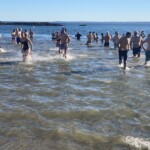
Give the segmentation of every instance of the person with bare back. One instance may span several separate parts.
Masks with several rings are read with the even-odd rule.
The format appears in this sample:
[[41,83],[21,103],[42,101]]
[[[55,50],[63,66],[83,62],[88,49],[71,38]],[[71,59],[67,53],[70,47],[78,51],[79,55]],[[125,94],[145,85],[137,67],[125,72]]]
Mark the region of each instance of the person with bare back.
[[104,38],[105,44],[104,42],[104,47],[109,47],[110,42],[111,38],[111,36],[109,32],[107,32]]
[[127,54],[130,49],[130,42],[131,38],[130,40],[131,36],[131,34],[132,33],[128,32],[127,31],[126,36],[121,37],[118,43],[119,45],[119,65],[121,65],[122,64],[122,60],[123,58],[123,68],[125,71],[126,67],[127,59]]
[[[61,40],[60,44],[61,42],[60,46],[60,50],[64,50],[64,52],[63,57],[67,58],[66,53],[67,55],[68,43],[70,43],[70,39],[68,34],[66,33],[65,29],[62,29],[60,37],[60,42]],[[60,52],[60,51],[59,50],[59,52]]]
[[120,37],[118,32],[116,30],[115,32],[115,36],[113,38],[114,45],[114,49],[117,49],[119,47],[118,44]]

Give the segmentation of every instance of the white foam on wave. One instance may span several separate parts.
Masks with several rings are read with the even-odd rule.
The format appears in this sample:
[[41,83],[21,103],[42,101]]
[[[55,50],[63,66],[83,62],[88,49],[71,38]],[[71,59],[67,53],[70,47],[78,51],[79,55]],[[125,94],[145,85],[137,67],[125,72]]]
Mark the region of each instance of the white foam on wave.
[[[57,47],[52,47],[48,49],[51,51],[58,51],[60,49]],[[69,47],[68,50],[73,50],[73,48]]]
[[15,62],[23,60],[22,59],[20,53],[17,51],[15,51],[12,49],[7,50],[5,49],[0,48],[0,62]]
[[69,47],[68,50],[73,50],[74,48]]
[[128,137],[123,137],[123,142],[124,142],[129,145],[136,148],[140,149],[145,148],[149,150],[150,150],[150,141],[146,140],[142,138],[137,138],[130,136],[126,136]]
[[50,55],[52,54],[46,54],[48,55],[44,54],[40,55],[41,54],[34,53],[32,56],[33,63],[34,62],[50,62],[65,61],[71,61],[77,58],[73,55],[69,53],[67,53],[67,58],[65,58],[64,59],[63,54],[56,54]]
[[51,51],[58,51],[59,48],[55,47],[53,47],[48,49]]
[[79,58],[87,58],[89,56],[86,54],[81,54],[80,53]]
[[150,67],[150,62],[146,62],[148,63],[144,66],[146,67]]
[[[50,51],[52,50],[54,52],[50,53],[52,52],[36,51],[38,52],[35,51],[31,53],[32,57],[32,61],[31,59],[30,63],[32,62],[33,64],[37,62],[64,62],[64,61],[69,62],[74,60],[87,58],[89,56],[86,54],[77,54],[79,55],[74,54],[69,51],[66,56],[68,57],[66,58],[63,57],[63,53],[59,54],[58,52],[58,48],[49,48]],[[3,54],[0,59],[1,59],[1,61],[5,62],[5,61],[9,62],[16,61],[22,61],[22,55],[20,51],[19,52],[14,50],[6,51],[8,50],[0,49]],[[72,49],[71,47],[70,49]],[[13,54],[13,58],[12,56]]]
[[0,53],[3,53],[7,51],[1,48],[0,49]]

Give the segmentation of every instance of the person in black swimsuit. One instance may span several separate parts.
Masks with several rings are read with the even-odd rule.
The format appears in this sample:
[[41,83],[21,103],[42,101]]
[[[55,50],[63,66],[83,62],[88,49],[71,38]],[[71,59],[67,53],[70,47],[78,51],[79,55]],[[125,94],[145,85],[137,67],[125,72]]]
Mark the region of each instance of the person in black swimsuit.
[[[21,41],[22,53],[23,62],[25,62],[29,60],[31,60],[31,53],[32,47],[32,43],[28,37],[28,35],[27,34],[22,32],[22,37]],[[31,46],[31,50],[30,48]]]
[[80,40],[80,37],[82,36],[79,31],[75,36],[77,39],[78,40]]

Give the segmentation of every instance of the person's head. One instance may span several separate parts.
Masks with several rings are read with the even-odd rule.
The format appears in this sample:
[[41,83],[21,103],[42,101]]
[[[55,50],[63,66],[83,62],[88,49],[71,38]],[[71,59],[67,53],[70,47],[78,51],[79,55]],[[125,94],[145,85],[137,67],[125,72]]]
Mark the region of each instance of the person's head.
[[64,28],[65,32],[67,32],[67,28]]
[[26,36],[25,35],[24,32],[21,32],[21,36],[22,38]]
[[101,37],[102,36],[105,34],[101,33]]
[[64,28],[62,28],[61,33],[62,34],[64,34],[66,32]]
[[138,34],[138,32],[136,31],[134,31],[134,36],[137,36]]
[[116,31],[115,30],[115,35],[118,36],[120,34]]
[[24,35],[27,39],[28,35],[25,31]]
[[66,32],[67,32],[67,29],[66,28],[62,28],[63,31]]
[[126,35],[127,38],[130,38],[131,36],[131,32],[127,32]]
[[148,34],[148,38],[150,38],[150,34]]
[[107,30],[106,35],[110,35],[109,30],[108,32]]

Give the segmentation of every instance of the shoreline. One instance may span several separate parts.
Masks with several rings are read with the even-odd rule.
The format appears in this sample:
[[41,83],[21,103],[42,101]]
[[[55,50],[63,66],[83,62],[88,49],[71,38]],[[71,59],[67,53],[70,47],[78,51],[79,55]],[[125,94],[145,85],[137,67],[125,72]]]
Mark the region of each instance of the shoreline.
[[11,22],[0,21],[0,25],[25,25],[38,26],[65,26],[59,23],[42,22],[15,22],[9,21]]

